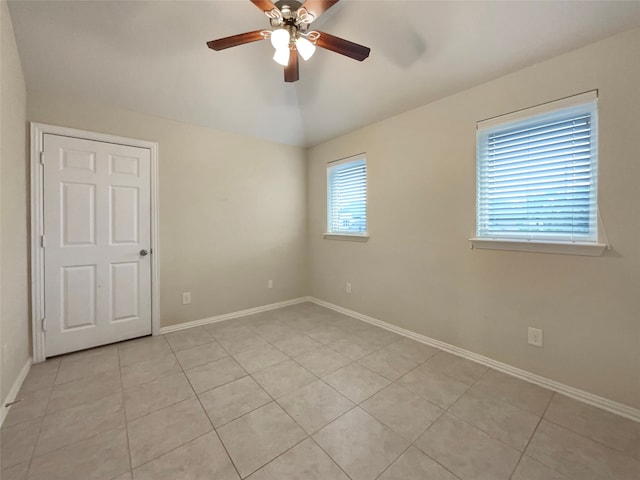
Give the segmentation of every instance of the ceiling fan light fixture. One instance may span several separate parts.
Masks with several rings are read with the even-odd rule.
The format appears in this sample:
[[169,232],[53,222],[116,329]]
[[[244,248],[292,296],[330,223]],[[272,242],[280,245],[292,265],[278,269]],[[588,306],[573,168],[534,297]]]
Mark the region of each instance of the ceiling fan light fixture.
[[270,38],[273,46],[276,50],[287,48],[290,40],[290,34],[285,28],[280,28],[273,31]]
[[273,60],[283,66],[287,66],[289,64],[290,50],[288,46],[285,47],[276,49],[275,53],[273,57]]
[[311,23],[315,20],[315,16],[309,12],[303,7],[300,7],[297,12],[297,18],[301,21],[299,22],[309,24]]
[[252,31],[209,41],[207,45],[210,49],[218,51],[263,40],[270,40],[275,50],[273,60],[284,67],[284,80],[289,83],[299,81],[299,60],[298,51],[305,62],[312,57],[317,47],[337,53],[358,61],[363,61],[370,55],[370,48],[321,31],[311,30],[311,24],[324,12],[336,4],[340,0],[250,0],[256,7],[268,17],[269,21],[268,29]]
[[296,41],[296,48],[297,50],[305,61],[309,60],[313,55],[316,49],[315,45],[307,39],[303,37],[299,37]]

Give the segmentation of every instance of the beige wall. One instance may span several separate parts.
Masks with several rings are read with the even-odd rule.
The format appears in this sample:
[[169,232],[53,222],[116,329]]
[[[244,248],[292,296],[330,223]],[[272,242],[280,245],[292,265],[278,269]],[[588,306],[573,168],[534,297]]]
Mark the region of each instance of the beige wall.
[[30,347],[29,326],[27,227],[27,211],[28,199],[26,159],[27,140],[26,125],[26,93],[24,79],[6,1],[1,1],[0,106],[0,230],[1,234],[0,247],[1,266],[0,283],[1,293],[0,318],[1,344],[5,354],[0,356],[0,370],[1,374],[0,400],[4,401],[18,374],[29,358]]
[[[299,297],[307,293],[306,268],[306,164],[303,149],[280,145],[86,102],[29,92],[27,117],[29,121],[51,124],[159,142],[160,242],[161,255],[160,276],[161,326],[167,326]],[[192,305],[182,305],[182,292],[192,292]],[[267,289],[268,279],[274,279],[274,289]]]
[[[310,292],[316,297],[622,403],[640,409],[640,165],[638,138],[640,123],[640,30],[636,29],[523,70],[314,147],[309,152]],[[599,89],[599,206],[613,250],[598,258],[504,251],[470,250],[468,241],[475,231],[475,127],[476,121],[595,88]],[[368,157],[370,242],[360,243],[322,239],[326,224],[326,162],[364,151]],[[544,328],[544,349],[527,345],[527,326]],[[353,294],[345,294],[345,282],[352,282]]]

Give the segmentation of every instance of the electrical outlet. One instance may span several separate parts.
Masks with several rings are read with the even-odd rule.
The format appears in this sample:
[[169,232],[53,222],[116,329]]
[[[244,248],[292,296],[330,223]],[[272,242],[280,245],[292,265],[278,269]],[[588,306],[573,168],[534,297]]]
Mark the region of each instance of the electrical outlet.
[[182,301],[183,305],[190,304],[191,302],[191,292],[184,292],[182,295]]
[[543,347],[543,330],[538,328],[528,327],[528,343],[535,346],[539,347]]
[[272,289],[274,286],[274,281],[272,280],[268,280],[267,287],[267,288]]
[[352,288],[351,283],[347,282],[346,285],[345,290],[347,294],[351,294],[352,290]]

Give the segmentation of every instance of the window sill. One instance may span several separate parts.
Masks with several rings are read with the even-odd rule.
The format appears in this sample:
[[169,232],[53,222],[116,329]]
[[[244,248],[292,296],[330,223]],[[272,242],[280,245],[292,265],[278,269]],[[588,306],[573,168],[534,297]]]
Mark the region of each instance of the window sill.
[[471,249],[479,249],[502,250],[545,253],[574,255],[593,256],[599,256],[609,247],[605,244],[577,242],[569,243],[562,243],[538,241],[507,239],[470,238]]
[[367,242],[370,237],[368,233],[362,234],[346,234],[328,233],[324,233],[322,238],[329,240],[338,240],[358,242]]

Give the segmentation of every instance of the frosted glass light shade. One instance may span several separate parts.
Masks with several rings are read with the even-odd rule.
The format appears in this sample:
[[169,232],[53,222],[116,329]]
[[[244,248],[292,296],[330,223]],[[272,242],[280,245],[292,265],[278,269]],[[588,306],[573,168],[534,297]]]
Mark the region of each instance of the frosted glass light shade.
[[301,37],[296,40],[296,47],[298,51],[302,57],[305,61],[311,58],[314,53],[316,49],[316,46],[305,38]]
[[273,46],[276,50],[286,48],[288,45],[290,38],[289,32],[285,29],[281,28],[273,31],[270,38]]
[[272,59],[281,65],[286,66],[289,64],[290,50],[287,45],[286,47],[282,48],[276,49],[275,53]]

